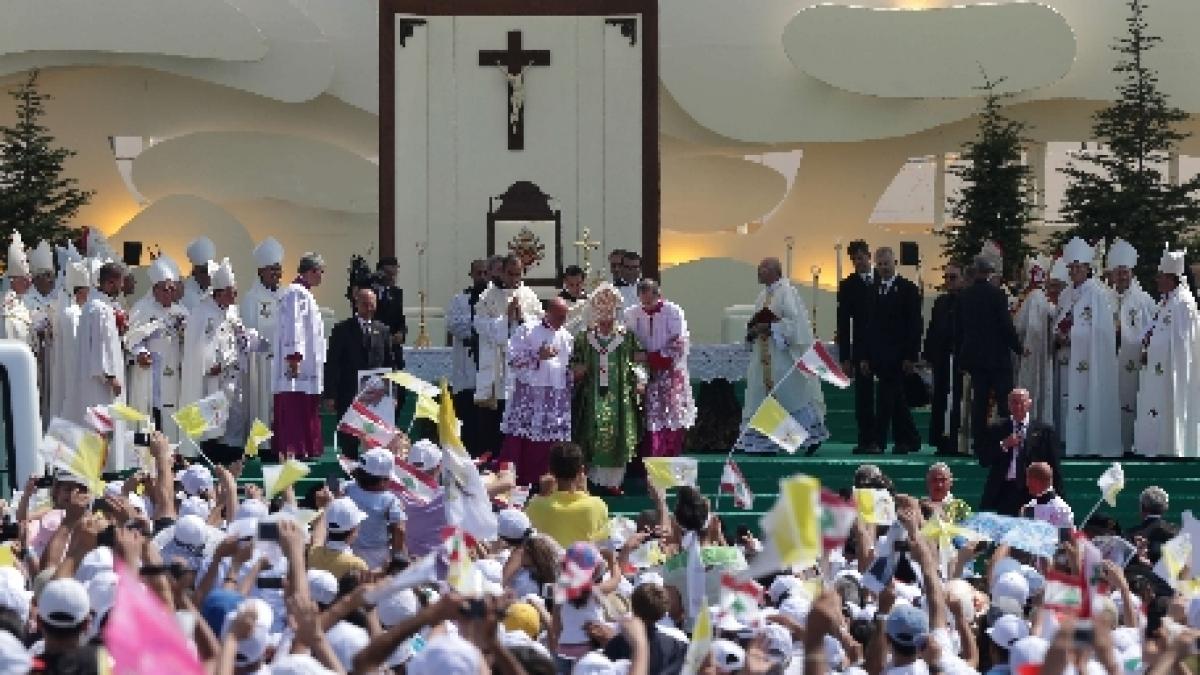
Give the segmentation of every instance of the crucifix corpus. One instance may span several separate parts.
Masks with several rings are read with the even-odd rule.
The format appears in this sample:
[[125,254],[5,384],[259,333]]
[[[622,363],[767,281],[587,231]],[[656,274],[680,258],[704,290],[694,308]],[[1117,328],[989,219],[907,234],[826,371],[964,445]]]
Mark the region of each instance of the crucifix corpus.
[[593,250],[598,250],[601,242],[597,241],[591,240],[591,236],[590,229],[585,227],[582,231],[582,238],[574,242],[574,246],[582,251],[584,276],[590,290],[594,290],[598,283],[598,279],[594,278],[591,271],[590,255]]
[[484,67],[499,67],[507,81],[507,114],[508,150],[524,150],[524,81],[525,71],[532,66],[550,66],[550,50],[524,50],[522,44],[522,31],[516,30],[507,32],[507,50],[480,50],[479,55],[479,66]]

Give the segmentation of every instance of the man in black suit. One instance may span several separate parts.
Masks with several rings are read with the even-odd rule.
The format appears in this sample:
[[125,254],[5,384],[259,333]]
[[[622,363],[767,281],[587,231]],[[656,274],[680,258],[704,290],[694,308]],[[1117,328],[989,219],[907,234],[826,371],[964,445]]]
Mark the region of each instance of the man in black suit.
[[374,289],[378,305],[377,319],[388,327],[390,338],[391,361],[396,369],[404,369],[403,346],[406,337],[407,327],[404,311],[403,290],[396,286],[398,263],[396,257],[388,256],[380,259],[377,264],[376,283]]
[[1152,566],[1161,558],[1161,546],[1179,534],[1179,526],[1164,520],[1169,506],[1169,497],[1166,491],[1157,486],[1151,486],[1144,489],[1139,497],[1139,509],[1142,520],[1139,524],[1127,530],[1124,536],[1127,540],[1136,545],[1140,544],[1139,538],[1145,539],[1148,559]]
[[864,240],[857,240],[850,242],[847,250],[855,270],[839,283],[837,294],[837,320],[836,341],[843,371],[854,379],[856,424],[858,431],[856,454],[872,454],[879,451],[875,436],[874,381],[872,376],[860,370],[858,363],[865,358],[865,346],[870,313],[874,300],[874,279],[870,249]]
[[876,437],[880,452],[885,448],[889,431],[893,434],[895,455],[920,451],[921,442],[907,400],[905,389],[905,376],[912,374],[920,351],[923,326],[920,294],[915,284],[897,275],[895,254],[890,247],[881,247],[875,252],[876,280],[866,345],[866,359],[858,365],[863,374],[877,377],[876,406]]
[[976,458],[988,472],[979,509],[1013,517],[1019,515],[1022,508],[1032,497],[1026,486],[1026,469],[1033,463],[1041,462],[1049,465],[1053,472],[1053,484],[1056,495],[1062,496],[1062,476],[1056,449],[1056,435],[1052,426],[1038,422],[1031,422],[1029,413],[1033,403],[1027,390],[1015,389],[1008,394],[1005,408],[1011,413],[1010,417],[987,428],[981,436],[987,439],[975,446]]
[[[324,376],[324,396],[326,409],[335,411],[340,418],[351,405],[359,391],[358,374],[360,370],[393,367],[393,362],[389,326],[374,319],[377,303],[375,294],[370,288],[361,288],[355,291],[356,315],[336,324],[333,328],[328,342]],[[338,448],[352,457],[358,448],[358,439],[338,431]]]
[[988,419],[989,402],[994,397],[999,418],[1009,417],[1006,399],[1013,386],[1013,356],[1021,353],[1021,347],[1004,292],[989,280],[996,270],[992,257],[976,256],[973,267],[974,282],[959,296],[957,330],[958,356],[962,369],[971,376],[972,398],[971,422],[974,448],[978,453],[980,443],[985,442]]
[[960,364],[954,362],[953,356],[956,350],[956,329],[959,294],[963,286],[963,269],[960,263],[950,261],[945,264],[943,275],[945,292],[934,301],[925,335],[923,358],[931,366],[933,374],[933,390],[929,434],[929,443],[936,448],[935,454],[943,456],[958,455],[958,436],[961,418],[962,380]]

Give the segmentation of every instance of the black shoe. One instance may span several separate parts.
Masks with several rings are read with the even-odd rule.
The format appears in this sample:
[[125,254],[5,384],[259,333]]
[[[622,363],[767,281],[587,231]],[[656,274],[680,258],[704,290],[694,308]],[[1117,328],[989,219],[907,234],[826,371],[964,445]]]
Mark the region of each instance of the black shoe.
[[1140,455],[1138,453],[1131,451],[1125,451],[1122,456],[1127,459],[1133,459],[1140,458]]
[[873,444],[854,449],[854,454],[869,455],[876,455],[883,454],[884,450]]

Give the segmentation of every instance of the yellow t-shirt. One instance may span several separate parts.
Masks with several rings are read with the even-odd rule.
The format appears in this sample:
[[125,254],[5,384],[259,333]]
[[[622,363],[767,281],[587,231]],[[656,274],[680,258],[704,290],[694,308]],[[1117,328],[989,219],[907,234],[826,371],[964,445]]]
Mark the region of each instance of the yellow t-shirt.
[[597,541],[608,536],[608,508],[604,501],[585,492],[555,492],[545,496],[540,495],[531,499],[526,507],[526,512],[533,527],[552,538],[565,548],[578,541]]
[[308,568],[329,571],[335,578],[340,579],[346,574],[353,571],[360,571],[364,572],[368,570],[368,566],[364,561],[349,550],[340,550],[322,546],[317,546],[310,549],[308,556]]

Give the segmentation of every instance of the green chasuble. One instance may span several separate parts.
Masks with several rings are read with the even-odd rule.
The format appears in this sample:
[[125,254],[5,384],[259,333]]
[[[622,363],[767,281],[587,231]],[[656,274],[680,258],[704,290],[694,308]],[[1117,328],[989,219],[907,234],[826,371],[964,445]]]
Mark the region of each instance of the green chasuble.
[[[582,448],[589,464],[598,467],[623,467],[635,456],[642,426],[636,398],[637,376],[634,371],[633,354],[642,352],[642,347],[632,332],[619,328],[609,337],[599,336],[591,328],[577,336],[571,358],[571,366],[586,366],[586,373],[577,385],[573,410],[573,438]],[[607,387],[604,386],[605,370],[607,367]]]

